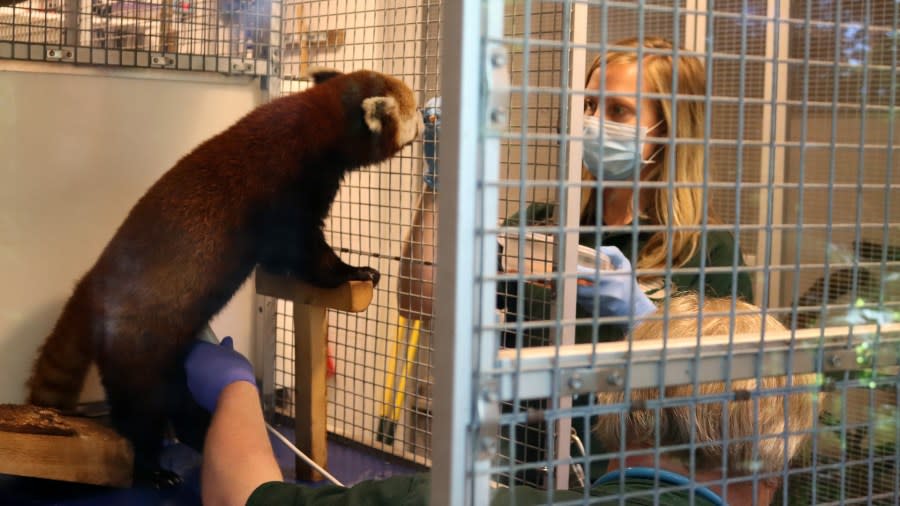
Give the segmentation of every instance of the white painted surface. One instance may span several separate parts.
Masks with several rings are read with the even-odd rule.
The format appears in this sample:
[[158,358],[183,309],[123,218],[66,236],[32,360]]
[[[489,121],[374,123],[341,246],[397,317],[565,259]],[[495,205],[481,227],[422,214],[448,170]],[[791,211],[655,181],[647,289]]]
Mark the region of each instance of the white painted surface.
[[[261,99],[258,82],[212,75],[127,69],[81,69],[65,65],[6,62],[0,62],[0,268],[3,287],[0,293],[0,402],[21,402],[25,395],[24,385],[37,349],[53,325],[77,280],[88,270],[134,203],[155,180],[193,147],[229,125],[258,104]],[[239,350],[248,354],[252,348],[252,291],[245,285],[211,325],[219,336],[234,335]],[[94,379],[85,390],[85,398],[97,398],[103,393]]]

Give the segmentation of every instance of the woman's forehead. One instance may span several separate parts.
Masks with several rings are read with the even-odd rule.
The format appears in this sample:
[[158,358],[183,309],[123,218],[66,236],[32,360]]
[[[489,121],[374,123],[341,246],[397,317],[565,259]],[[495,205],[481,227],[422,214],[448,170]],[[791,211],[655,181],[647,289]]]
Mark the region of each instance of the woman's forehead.
[[[634,62],[617,62],[607,64],[605,70],[605,76],[606,84],[604,89],[611,91],[624,92],[632,92],[636,89],[638,78],[638,65]],[[600,89],[601,75],[601,70],[599,67],[592,72],[587,84],[587,89]],[[648,80],[644,79],[642,83],[642,92],[650,92]]]

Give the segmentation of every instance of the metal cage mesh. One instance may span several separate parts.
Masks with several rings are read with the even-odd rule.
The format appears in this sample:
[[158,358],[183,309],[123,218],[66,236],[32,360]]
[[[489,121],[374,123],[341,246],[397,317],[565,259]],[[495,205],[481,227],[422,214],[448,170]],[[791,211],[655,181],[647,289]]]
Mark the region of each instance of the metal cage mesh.
[[[893,331],[853,330],[866,323],[888,324],[897,320],[898,210],[890,204],[900,184],[893,155],[898,9],[894,2],[684,2],[521,2],[505,2],[502,36],[484,36],[509,54],[507,103],[488,105],[509,110],[509,120],[486,124],[482,141],[500,145],[496,180],[490,174],[478,183],[498,193],[500,225],[487,220],[476,226],[475,237],[496,238],[503,249],[500,274],[480,273],[504,299],[500,324],[480,327],[480,339],[498,339],[500,347],[514,348],[499,366],[482,364],[477,373],[481,386],[511,381],[513,390],[492,394],[489,386],[475,395],[505,399],[496,419],[482,413],[472,426],[500,423],[497,454],[490,462],[491,478],[498,486],[524,485],[555,488],[562,484],[589,486],[610,463],[642,454],[652,461],[677,450],[697,456],[711,446],[738,447],[747,440],[724,434],[711,443],[694,434],[678,448],[652,442],[641,450],[603,447],[589,430],[601,415],[648,409],[659,421],[665,407],[730,406],[736,402],[755,402],[755,418],[766,417],[766,401],[783,402],[785,391],[754,391],[746,401],[727,393],[716,395],[691,394],[654,403],[605,405],[586,394],[571,397],[573,372],[561,366],[575,351],[568,346],[575,341],[592,344],[584,365],[601,370],[576,383],[607,382],[598,357],[626,347],[611,366],[627,396],[637,363],[627,347],[609,345],[602,324],[581,311],[567,310],[564,281],[577,275],[559,244],[576,229],[583,243],[612,235],[561,211],[574,194],[585,198],[584,183],[572,182],[569,161],[559,150],[580,142],[580,133],[559,126],[570,120],[561,105],[577,94],[575,82],[585,78],[565,66],[566,52],[585,48],[587,63],[619,39],[637,35],[675,39],[685,55],[697,57],[707,68],[704,101],[708,117],[701,143],[707,159],[699,185],[703,190],[703,244],[720,231],[733,235],[742,255],[717,266],[707,257],[707,271],[749,278],[757,311],[782,323],[799,356],[803,339],[815,341],[815,332],[795,333],[803,329],[844,333],[845,347],[856,351],[858,364],[869,364],[869,353],[893,356]],[[713,479],[701,477],[693,459],[686,472],[695,482],[721,486],[778,481],[776,504],[897,503],[897,386],[894,369],[861,366],[851,372],[836,372],[819,363],[814,390],[822,389],[821,411],[796,457],[779,470]],[[639,280],[655,277],[669,279],[704,271],[693,266],[672,267],[671,251],[661,272],[638,269]],[[742,379],[729,373],[750,358],[734,353],[716,376],[728,384]],[[622,231],[636,235],[654,230],[652,224],[631,224]],[[756,359],[771,367],[768,345],[759,342]],[[669,336],[663,335],[658,370],[664,372]],[[720,337],[734,351],[740,346],[727,327]],[[689,379],[699,386],[706,371],[690,366]],[[697,335],[696,360],[712,352]],[[579,14],[587,14],[586,37],[579,39]],[[810,388],[794,384],[786,391],[810,396]],[[672,145],[697,143],[691,139],[668,137]],[[634,185],[630,180],[606,182],[609,187]],[[686,288],[675,285],[659,304]],[[532,383],[541,380],[553,386],[538,388]],[[756,445],[766,438],[758,434],[750,438]],[[781,365],[782,379],[793,366]],[[483,62],[484,72],[491,73],[491,61]],[[636,250],[623,252],[634,263]],[[626,489],[619,489],[613,498],[621,500]],[[675,315],[659,314],[668,324]],[[776,444],[787,445],[788,432]],[[648,494],[662,498],[659,487]]]
[[232,74],[267,75],[271,70],[268,64],[272,46],[273,3],[268,0],[5,0],[0,5],[0,58],[52,62],[202,71]]
[[[498,446],[487,467],[496,487],[589,485],[613,462],[639,454],[656,462],[670,453],[686,452],[693,481],[721,486],[778,481],[773,504],[900,504],[900,423],[896,323],[900,309],[900,207],[891,204],[900,191],[900,172],[895,154],[899,3],[887,0],[558,1],[512,0],[502,3],[500,35],[483,38],[505,49],[508,84],[499,127],[483,128],[481,140],[499,145],[496,173],[478,182],[499,197],[487,204],[501,221],[480,223],[472,233],[499,243],[499,273],[485,272],[479,282],[497,284],[498,323],[473,327],[473,342],[496,338],[502,367],[482,364],[478,379],[504,378],[519,386],[496,393],[502,400],[495,420],[486,412],[472,413],[473,428],[497,421]],[[560,245],[575,235],[603,238],[596,223],[582,223],[564,207],[576,198],[587,204],[591,185],[572,175],[569,150],[581,145],[580,112],[569,108],[591,94],[579,91],[586,76],[572,58],[590,62],[618,40],[633,36],[669,38],[706,65],[704,134],[691,140],[673,134],[659,141],[672,147],[701,143],[705,158],[702,177],[702,249],[715,231],[732,234],[741,254],[722,265],[674,266],[670,250],[660,272],[638,265],[638,281],[707,273],[749,277],[757,312],[780,320],[790,331],[778,335],[779,349],[764,339],[740,340],[734,333],[737,308],[702,318],[724,317],[727,329],[709,343],[698,332],[692,350],[678,347],[666,330],[647,347],[605,336],[605,322],[574,310],[577,258]],[[312,65],[349,71],[366,67],[396,75],[413,87],[421,104],[441,94],[441,3],[437,0],[217,0],[0,0],[0,58],[261,75],[278,79],[277,95],[305,89]],[[383,274],[373,303],[363,314],[329,314],[329,351],[333,361],[327,417],[329,433],[427,467],[432,461],[433,324],[429,313],[406,319],[398,311],[403,244],[423,204],[423,148],[419,142],[387,163],[352,174],[343,186],[327,223],[328,239],[347,263],[373,266]],[[661,437],[642,449],[602,447],[591,431],[599,416],[646,412],[658,427],[666,409],[750,404],[758,421],[769,399],[788,405],[790,395],[808,395],[823,391],[814,424],[795,435],[786,430],[769,439],[782,446],[793,436],[809,433],[794,458],[776,471],[708,479],[696,475],[698,453],[768,440],[758,432],[743,439],[729,433],[705,442],[694,432],[683,445],[664,445]],[[280,413],[291,417],[294,381],[292,303],[278,300],[276,311],[275,404]],[[791,374],[794,365],[817,375],[814,384],[739,390],[726,388],[741,379]],[[642,385],[667,393],[679,366],[692,391],[635,401],[629,397]],[[589,345],[588,360],[567,369],[562,358],[576,341]],[[602,403],[581,387],[585,384],[624,395],[617,402]],[[635,236],[657,229],[638,219],[618,231]],[[678,319],[666,310],[666,292],[657,315],[669,328]],[[699,386],[724,380],[724,391],[709,393]],[[632,181],[606,183],[610,188],[648,183]],[[643,492],[661,499],[660,486]],[[637,246],[624,255],[636,261]],[[708,358],[720,366],[701,368]]]
[[[484,234],[499,239],[501,276],[496,278],[501,324],[481,331],[498,335],[500,348],[550,347],[552,357],[561,354],[567,326],[597,352],[604,350],[601,326],[565,310],[557,294],[539,296],[542,270],[559,283],[574,272],[558,268],[559,241],[568,231],[557,214],[521,215],[526,207],[552,208],[583,188],[566,179],[565,150],[580,134],[566,129],[568,118],[562,104],[573,96],[560,83],[586,77],[571,75],[564,52],[579,47],[588,63],[616,40],[640,34],[674,40],[708,67],[705,103],[709,119],[702,142],[707,158],[703,181],[708,229],[733,233],[745,265],[735,269],[751,279],[754,304],[792,329],[833,327],[895,320],[898,211],[889,204],[899,185],[892,154],[897,12],[892,3],[716,2],[714,6],[696,2],[544,2],[519,0],[504,3],[501,42],[508,55],[509,97],[500,141],[499,178],[482,182],[498,189],[498,224],[485,224]],[[424,324],[414,353],[404,352],[409,335],[396,311],[400,245],[420,205],[422,157],[419,145],[387,164],[353,175],[341,191],[328,226],[331,240],[348,262],[373,265],[384,274],[372,307],[363,315],[331,314],[329,339],[336,371],[329,388],[329,432],[423,465],[431,464],[431,329]],[[794,459],[778,471],[716,481],[717,485],[774,479],[780,483],[773,502],[788,505],[897,501],[896,383],[883,369],[837,373],[820,367],[815,389],[828,390],[821,403],[821,413]],[[436,3],[294,2],[284,5],[282,91],[302,90],[308,64],[348,70],[365,67],[397,74],[417,90],[421,102],[439,95],[440,5]],[[490,465],[495,486],[557,487],[566,474],[570,485],[589,484],[609,463],[634,452],[600,447],[589,430],[600,414],[624,413],[635,406],[601,404],[590,396],[578,395],[573,408],[562,392],[544,396],[514,396],[501,404],[498,452]],[[394,440],[389,444],[380,436],[379,419],[390,404],[383,394],[407,356],[413,363]],[[659,416],[664,406],[728,406],[735,394],[704,395],[694,393],[646,405]],[[275,379],[282,391],[291,391],[289,319],[279,323],[279,352],[285,370]],[[781,399],[785,391],[753,391],[758,416],[767,399]],[[671,259],[662,276],[697,273],[697,268],[671,268]],[[621,354],[618,365],[626,373],[640,365]],[[679,449],[695,453],[708,444],[693,439]],[[746,441],[726,435],[712,445],[734,446]],[[577,23],[584,23],[585,40],[571,42]],[[656,457],[678,449],[663,446],[648,451]],[[722,360],[739,365],[753,353]],[[727,348],[738,349],[732,335],[723,335]],[[877,334],[868,353],[879,346]],[[705,356],[700,345],[693,358]],[[759,344],[759,358],[769,352]],[[793,392],[810,392],[795,384]]]
[[[399,266],[408,232],[421,205],[423,161],[421,142],[386,163],[350,175],[342,185],[326,225],[326,238],[348,264],[374,266],[382,274],[373,302],[363,314],[329,313],[329,352],[335,365],[328,389],[328,432],[335,435],[420,465],[430,465],[432,355],[430,315],[423,314],[405,318],[398,311],[398,298],[403,294],[398,284]],[[288,93],[308,87],[307,72],[313,66],[352,71],[364,68],[394,74],[413,88],[421,105],[438,94],[439,35],[439,2],[394,1],[302,1],[285,3],[281,93]],[[278,361],[282,353],[292,356],[290,319],[277,327]],[[294,388],[289,371],[275,377],[276,391],[289,392]],[[293,412],[287,403],[286,413]]]

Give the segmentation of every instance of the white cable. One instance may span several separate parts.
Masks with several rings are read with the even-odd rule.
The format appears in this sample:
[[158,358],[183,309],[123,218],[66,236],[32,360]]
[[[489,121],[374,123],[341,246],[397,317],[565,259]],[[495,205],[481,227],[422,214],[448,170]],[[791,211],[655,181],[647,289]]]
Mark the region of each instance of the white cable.
[[[584,470],[582,465],[577,463],[573,465],[573,470],[579,482],[580,487],[585,488],[585,475]],[[570,435],[576,446],[583,456],[586,457],[587,456],[585,448],[582,442],[578,436],[577,432],[575,428],[571,428]]]
[[267,429],[277,438],[295,453],[300,458],[314,469],[325,477],[334,484],[341,487],[346,487],[341,482],[317,464],[300,450],[286,438],[268,423],[266,424]]

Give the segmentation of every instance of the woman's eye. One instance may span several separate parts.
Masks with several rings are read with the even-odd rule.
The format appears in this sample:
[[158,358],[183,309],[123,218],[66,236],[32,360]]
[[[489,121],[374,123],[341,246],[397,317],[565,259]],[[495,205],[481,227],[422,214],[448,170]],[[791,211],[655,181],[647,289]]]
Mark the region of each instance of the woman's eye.
[[596,110],[596,103],[592,101],[588,100],[587,99],[584,103],[584,113],[587,115],[593,115]]
[[630,114],[630,110],[626,107],[620,104],[614,104],[616,103],[608,105],[606,113],[608,119],[614,120],[618,120],[627,119],[628,115]]

